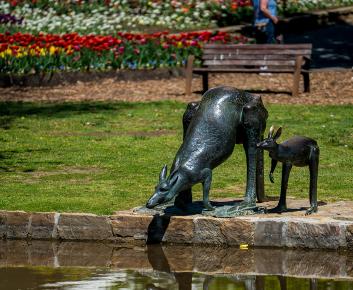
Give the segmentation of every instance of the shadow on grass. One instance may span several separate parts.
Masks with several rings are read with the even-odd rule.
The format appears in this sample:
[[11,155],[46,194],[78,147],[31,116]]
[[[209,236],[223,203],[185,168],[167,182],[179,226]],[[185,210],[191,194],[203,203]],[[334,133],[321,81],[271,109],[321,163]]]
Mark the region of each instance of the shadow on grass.
[[125,109],[133,108],[135,104],[119,102],[115,103],[91,102],[69,103],[34,103],[12,102],[2,102],[0,105],[0,115],[7,117],[13,117],[29,115],[36,115],[47,116],[49,117],[54,115],[57,117],[59,116],[66,117],[70,115],[80,114],[90,112],[95,113],[103,111],[117,111]]
[[11,125],[16,118],[30,116],[38,116],[46,118],[54,117],[57,118],[64,118],[76,115],[90,113],[97,113],[111,111],[117,112],[122,110],[134,108],[137,104],[120,102],[113,103],[93,102],[67,103],[35,103],[13,102],[0,102],[0,128],[7,130],[11,128]]
[[[31,156],[32,153],[44,153],[49,152],[48,148],[33,149],[29,148],[30,149],[18,150],[4,150],[0,151],[0,172],[34,172],[44,163],[41,161],[34,161],[29,159],[25,159],[29,161],[28,162],[21,159],[17,155],[25,153]],[[62,162],[56,161],[46,161],[45,164],[50,165],[54,165],[54,166],[63,164]]]

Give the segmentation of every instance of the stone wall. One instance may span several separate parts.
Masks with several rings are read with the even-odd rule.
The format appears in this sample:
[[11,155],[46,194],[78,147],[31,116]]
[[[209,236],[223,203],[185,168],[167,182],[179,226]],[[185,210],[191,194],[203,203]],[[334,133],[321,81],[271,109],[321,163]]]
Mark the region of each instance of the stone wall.
[[206,217],[201,215],[185,216],[176,216],[137,214],[131,211],[119,212],[111,216],[99,216],[92,214],[58,213],[29,213],[21,211],[0,211],[0,239],[48,240],[77,241],[106,241],[127,244],[165,243],[176,244],[217,245],[237,246],[243,244],[258,247],[275,247],[333,249],[340,249],[353,248],[353,221],[348,218],[335,219],[331,217],[323,217],[318,215],[310,217],[302,216],[261,215],[230,218],[222,218]]

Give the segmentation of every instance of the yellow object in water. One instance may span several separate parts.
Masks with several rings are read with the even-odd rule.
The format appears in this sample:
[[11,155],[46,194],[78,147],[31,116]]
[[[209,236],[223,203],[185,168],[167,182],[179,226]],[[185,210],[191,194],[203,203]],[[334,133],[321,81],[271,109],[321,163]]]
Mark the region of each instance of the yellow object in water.
[[239,248],[242,250],[248,250],[248,244],[240,244]]

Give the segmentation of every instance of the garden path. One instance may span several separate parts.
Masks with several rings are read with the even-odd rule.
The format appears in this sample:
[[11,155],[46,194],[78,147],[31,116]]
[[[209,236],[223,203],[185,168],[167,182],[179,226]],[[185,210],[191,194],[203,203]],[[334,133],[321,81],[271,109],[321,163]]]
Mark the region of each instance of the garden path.
[[[202,87],[201,78],[195,77],[193,81],[193,89],[194,93],[190,96],[184,96],[185,86],[185,79],[182,77],[171,77],[167,79],[139,80],[140,81],[119,80],[112,77],[104,79],[82,82],[79,81],[73,84],[66,84],[49,87],[20,87],[0,88],[0,101],[73,101],[90,100],[113,101],[156,101],[166,99],[176,100],[184,102],[200,99],[200,91]],[[353,72],[349,70],[342,70],[340,71],[319,71],[311,73],[311,86],[312,88],[310,93],[302,93],[296,98],[292,98],[290,94],[292,83],[292,75],[262,75],[262,76],[250,74],[223,74],[211,75],[210,80],[210,86],[224,85],[228,85],[258,93],[262,96],[264,101],[268,103],[303,104],[353,104]]]

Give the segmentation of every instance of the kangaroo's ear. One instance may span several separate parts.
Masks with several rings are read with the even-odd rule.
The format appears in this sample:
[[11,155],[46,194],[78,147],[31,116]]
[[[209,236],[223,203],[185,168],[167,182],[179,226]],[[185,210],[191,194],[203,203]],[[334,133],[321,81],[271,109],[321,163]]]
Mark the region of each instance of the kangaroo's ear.
[[274,130],[274,126],[272,125],[270,129],[268,134],[268,138],[271,138],[273,136]]
[[166,179],[167,175],[167,165],[165,164],[162,169],[160,173],[159,180],[161,182]]
[[179,177],[176,173],[170,180],[169,186],[171,187],[176,183],[179,178]]
[[277,140],[281,135],[282,131],[282,127],[280,127],[277,131],[273,137],[274,140]]

